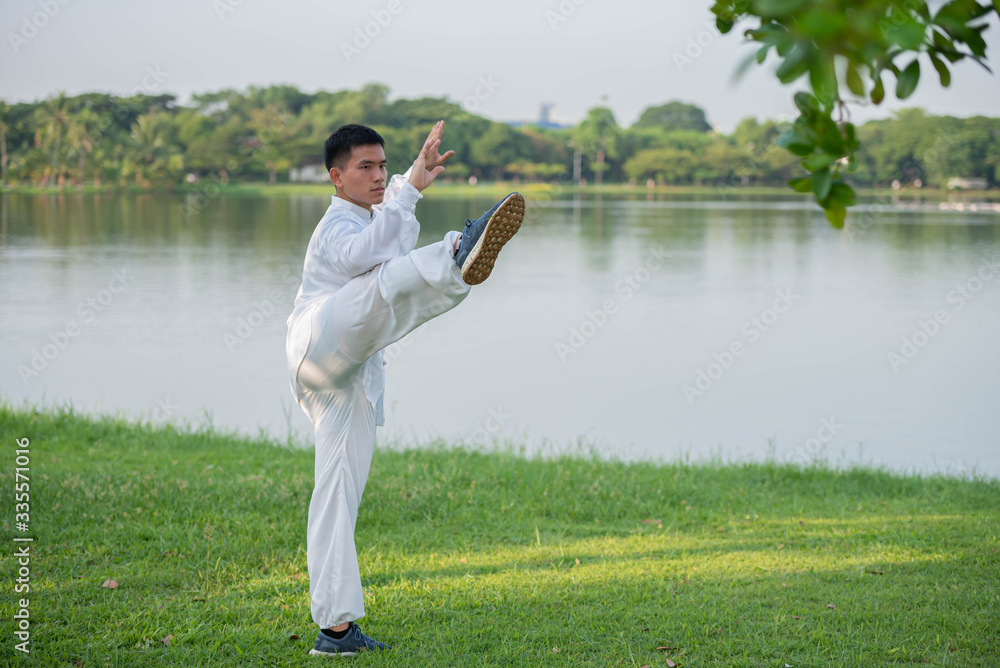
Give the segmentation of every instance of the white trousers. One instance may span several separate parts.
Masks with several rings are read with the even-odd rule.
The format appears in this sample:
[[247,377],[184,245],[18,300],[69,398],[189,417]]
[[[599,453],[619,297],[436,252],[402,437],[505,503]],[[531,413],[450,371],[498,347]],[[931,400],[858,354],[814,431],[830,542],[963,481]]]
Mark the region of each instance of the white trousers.
[[309,345],[301,359],[289,349],[289,364],[293,366],[293,386],[298,402],[315,427],[315,482],[308,513],[307,556],[313,622],[326,629],[364,616],[365,612],[354,534],[358,510],[371,465],[375,441],[376,411],[365,390],[362,368],[378,352],[427,321],[457,306],[469,294],[470,286],[464,283],[453,255],[453,244],[459,232],[449,232],[445,239],[386,262],[357,277],[290,324],[289,342],[296,327],[309,327]]

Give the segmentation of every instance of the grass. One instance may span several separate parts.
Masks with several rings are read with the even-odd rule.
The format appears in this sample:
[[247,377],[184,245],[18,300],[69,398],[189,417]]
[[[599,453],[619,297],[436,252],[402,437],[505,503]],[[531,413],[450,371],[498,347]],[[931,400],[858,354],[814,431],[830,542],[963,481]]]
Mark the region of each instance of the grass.
[[[485,453],[438,444],[411,450],[378,449],[356,530],[368,611],[362,629],[396,646],[390,653],[357,656],[355,665],[416,666],[671,666],[822,666],[1000,666],[1000,481],[981,478],[903,475],[872,469],[799,468],[776,463],[630,464],[577,455],[534,460],[512,452]],[[0,664],[51,666],[314,666],[325,659],[306,656],[317,631],[310,620],[305,548],[306,513],[312,486],[312,452],[206,430],[82,416],[69,409],[32,410],[0,402],[0,423],[5,455],[0,477],[4,498],[2,563],[10,585],[15,573],[13,494],[16,438],[30,438],[31,656],[14,651],[12,596],[2,598],[4,624]],[[101,587],[108,578],[120,583],[117,589]]]

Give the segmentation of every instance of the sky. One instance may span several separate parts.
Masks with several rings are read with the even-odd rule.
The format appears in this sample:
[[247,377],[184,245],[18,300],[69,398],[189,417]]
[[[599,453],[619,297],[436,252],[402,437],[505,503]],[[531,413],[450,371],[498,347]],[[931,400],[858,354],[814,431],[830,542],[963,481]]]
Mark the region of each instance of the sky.
[[[709,0],[652,2],[645,0],[517,0],[473,4],[467,0],[353,0],[347,3],[312,0],[5,0],[0,7],[0,98],[9,102],[34,101],[64,91],[70,95],[94,91],[126,95],[135,92],[174,93],[182,104],[190,101],[190,94],[289,83],[304,91],[356,89],[371,81],[388,85],[391,98],[444,97],[490,119],[500,121],[536,120],[541,102],[554,103],[554,120],[575,124],[594,106],[609,106],[622,126],[632,125],[644,108],[677,99],[703,107],[714,127],[727,133],[748,115],[763,119],[794,118],[793,87],[783,86],[773,77],[773,55],[763,67],[754,67],[738,82],[732,78],[738,64],[755,50],[736,33],[721,35],[714,29]],[[1000,72],[994,76],[968,60],[954,67],[951,87],[944,90],[928,66],[916,93],[906,101],[852,107],[853,121],[890,117],[893,110],[919,105],[934,114],[1000,116]],[[989,59],[1000,69],[1000,25],[994,15],[986,35]]]

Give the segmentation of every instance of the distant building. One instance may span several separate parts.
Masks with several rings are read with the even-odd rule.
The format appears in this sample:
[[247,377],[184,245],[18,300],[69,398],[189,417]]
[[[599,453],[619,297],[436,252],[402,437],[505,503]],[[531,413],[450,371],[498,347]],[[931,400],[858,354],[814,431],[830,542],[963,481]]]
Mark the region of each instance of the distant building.
[[313,164],[289,169],[289,182],[324,183],[329,182],[330,178],[324,164]]
[[521,127],[529,125],[547,129],[560,129],[574,127],[571,125],[565,125],[552,120],[552,112],[556,106],[552,103],[541,103],[540,107],[538,120],[534,121],[508,121],[507,125],[513,127]]
[[987,187],[987,179],[979,177],[954,177],[948,180],[946,187],[950,190],[954,189],[969,190],[985,190]]

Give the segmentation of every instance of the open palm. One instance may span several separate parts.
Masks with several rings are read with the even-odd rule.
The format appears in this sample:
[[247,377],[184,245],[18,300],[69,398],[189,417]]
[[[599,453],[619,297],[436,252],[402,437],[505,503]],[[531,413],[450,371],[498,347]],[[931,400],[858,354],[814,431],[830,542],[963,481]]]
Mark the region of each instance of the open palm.
[[430,185],[438,175],[445,170],[443,164],[456,153],[452,150],[447,151],[444,155],[440,154],[441,138],[443,134],[444,121],[440,120],[432,129],[412,166],[409,181],[414,187],[421,191]]

